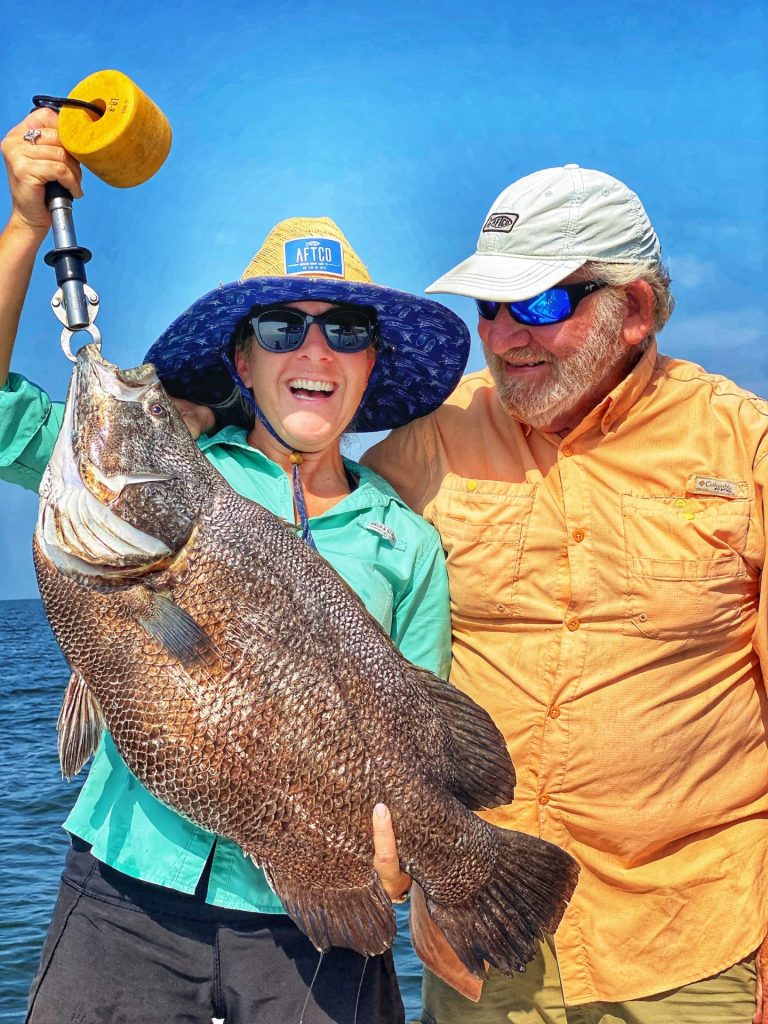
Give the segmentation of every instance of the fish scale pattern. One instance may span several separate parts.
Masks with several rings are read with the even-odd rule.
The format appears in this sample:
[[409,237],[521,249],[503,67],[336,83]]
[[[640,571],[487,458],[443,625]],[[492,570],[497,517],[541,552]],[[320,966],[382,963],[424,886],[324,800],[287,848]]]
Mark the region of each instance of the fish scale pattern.
[[[134,485],[138,497],[121,502],[121,515],[176,543],[171,557],[142,571],[133,561],[129,575],[87,575],[51,558],[52,533],[36,536],[34,553],[41,593],[51,625],[75,675],[84,679],[126,764],[151,792],[200,826],[234,840],[263,867],[286,909],[320,949],[339,944],[369,955],[388,948],[394,936],[394,912],[372,868],[371,810],[379,799],[388,803],[396,826],[401,859],[423,890],[429,908],[469,970],[482,974],[484,960],[509,973],[524,967],[543,928],[555,928],[575,883],[576,867],[566,853],[543,841],[497,829],[472,811],[512,800],[514,774],[501,734],[480,707],[447,683],[407,662],[344,581],[291,529],[264,508],[237,495],[204,458],[157,383],[141,400],[167,405],[168,417],[141,422],[141,403],[91,398],[82,408],[99,409],[99,446],[130,460],[120,471],[163,480],[163,500],[141,500],[140,490],[159,486],[150,480]],[[80,465],[96,457],[80,415],[73,442]],[[94,388],[93,377],[82,372],[68,401]],[[172,527],[147,522],[169,510]],[[64,491],[45,487],[43,504]]]

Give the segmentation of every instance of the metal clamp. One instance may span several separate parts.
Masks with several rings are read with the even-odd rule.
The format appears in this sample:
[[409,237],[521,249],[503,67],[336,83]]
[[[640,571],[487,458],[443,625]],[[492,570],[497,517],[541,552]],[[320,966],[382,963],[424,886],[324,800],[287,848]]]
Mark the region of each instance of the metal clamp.
[[65,294],[63,288],[57,289],[51,300],[51,306],[54,314],[61,323],[65,325],[61,335],[61,346],[64,353],[70,361],[76,362],[76,354],[72,353],[71,340],[74,335],[83,332],[87,333],[91,342],[95,343],[100,350],[102,341],[100,332],[94,323],[99,310],[99,295],[86,283],[82,283],[82,291],[87,302],[86,309],[89,323],[81,328],[71,329],[68,325],[68,318]]
[[61,339],[61,346],[64,353],[71,362],[76,362],[77,352],[73,353],[71,346],[71,339],[75,334],[85,333],[89,335],[90,342],[84,342],[85,345],[91,342],[96,344],[100,351],[102,342],[100,331],[95,325],[92,324],[87,327],[74,331],[66,327],[62,330]]

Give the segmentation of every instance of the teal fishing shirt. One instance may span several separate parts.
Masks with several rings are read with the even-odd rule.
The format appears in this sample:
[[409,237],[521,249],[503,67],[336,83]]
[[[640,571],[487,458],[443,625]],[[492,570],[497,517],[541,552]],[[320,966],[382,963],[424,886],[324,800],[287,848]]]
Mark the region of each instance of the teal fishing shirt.
[[[450,623],[447,574],[437,532],[411,511],[380,476],[347,458],[346,467],[360,482],[355,490],[310,523],[318,551],[352,587],[409,661],[447,677],[450,664]],[[91,844],[95,858],[132,877],[192,894],[213,848],[214,853],[206,902],[226,908],[268,913],[285,912],[262,872],[234,842],[199,828],[154,797],[129,770],[106,732],[93,759],[87,779],[63,828]],[[18,374],[11,374],[0,394],[0,479],[37,491],[62,421],[63,404],[52,403],[46,393]],[[295,518],[291,480],[281,468],[247,443],[245,430],[229,426],[211,438],[204,435],[197,441],[204,454],[236,491],[291,522]]]

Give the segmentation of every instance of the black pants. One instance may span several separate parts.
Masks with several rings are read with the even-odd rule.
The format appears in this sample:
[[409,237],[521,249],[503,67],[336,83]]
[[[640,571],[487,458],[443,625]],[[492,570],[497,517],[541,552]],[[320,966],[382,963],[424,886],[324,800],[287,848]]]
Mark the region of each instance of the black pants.
[[27,1024],[208,1024],[217,1017],[229,1024],[382,1024],[403,1024],[404,1014],[391,954],[366,959],[346,949],[333,949],[322,957],[287,916],[230,911],[205,904],[200,895],[190,896],[132,879],[96,861],[77,839],[67,859],[60,891],[30,996]]

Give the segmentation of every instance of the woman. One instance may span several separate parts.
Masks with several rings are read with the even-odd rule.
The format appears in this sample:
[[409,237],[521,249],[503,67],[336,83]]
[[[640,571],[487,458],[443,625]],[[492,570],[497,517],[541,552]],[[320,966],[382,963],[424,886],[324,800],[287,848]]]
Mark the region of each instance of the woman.
[[[168,328],[148,354],[205,454],[235,489],[289,521],[350,584],[410,661],[447,675],[450,634],[446,577],[438,536],[374,473],[342,456],[339,444],[345,430],[385,430],[431,411],[449,394],[463,370],[469,343],[465,326],[448,310],[434,302],[375,286],[335,223],[324,218],[284,221],[273,229],[240,280],[201,297]],[[64,1020],[211,1021],[402,1021],[403,1012],[390,955],[365,959],[348,950],[334,949],[322,958],[287,916],[262,874],[233,842],[203,831],[154,798],[129,772],[108,735],[104,737],[65,829],[73,836],[59,897],[30,998],[29,1021],[38,1024]],[[33,261],[50,225],[43,197],[45,181],[57,180],[80,196],[80,169],[59,144],[54,113],[39,109],[8,134],[3,144],[14,209],[0,240],[0,478],[36,489],[61,423],[62,408],[27,380],[7,371]],[[398,899],[408,886],[391,847],[381,842],[375,864],[391,897]],[[375,831],[391,835],[386,808],[374,811]]]

